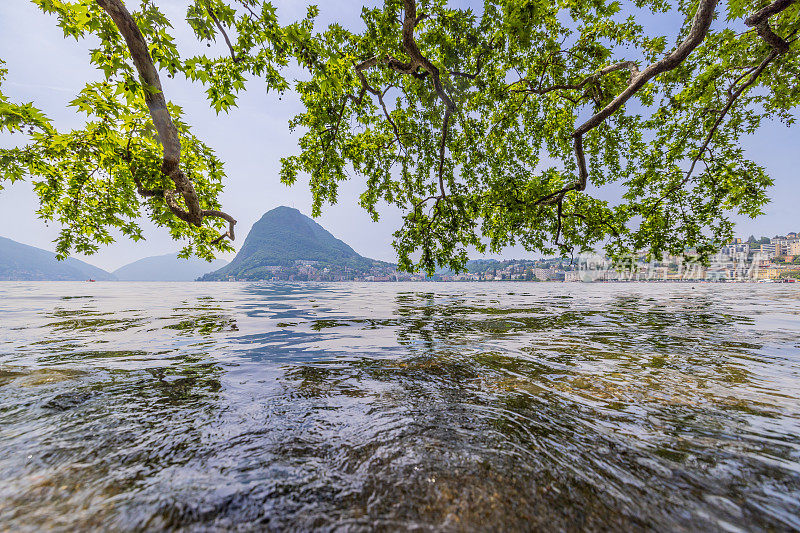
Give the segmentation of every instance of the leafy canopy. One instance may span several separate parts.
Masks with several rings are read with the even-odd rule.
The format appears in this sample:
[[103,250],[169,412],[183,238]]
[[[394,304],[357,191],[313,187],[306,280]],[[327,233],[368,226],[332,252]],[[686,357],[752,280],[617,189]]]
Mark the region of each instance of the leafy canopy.
[[[224,40],[229,53],[217,56],[181,57],[173,36],[173,25],[153,0],[142,0],[137,11],[128,13],[122,0],[32,0],[45,13],[53,15],[66,38],[96,38],[97,45],[90,50],[89,62],[102,73],[102,81],[87,83],[70,105],[86,117],[82,128],[61,132],[34,103],[13,103],[1,90],[8,70],[0,68],[0,132],[20,136],[15,147],[0,149],[0,184],[30,178],[40,201],[39,217],[60,223],[62,229],[57,240],[57,252],[61,258],[73,252],[92,253],[114,240],[113,229],[136,241],[143,237],[139,222],[143,215],[187,243],[181,254],[211,259],[216,252],[232,250],[230,243],[218,234],[231,217],[222,212],[218,199],[224,180],[224,165],[209,146],[193,135],[178,106],[167,104],[160,115],[154,95],[161,93],[158,75],[148,81],[134,59],[134,51],[116,20],[109,16],[109,8],[134,22],[146,46],[145,61],[156,71],[171,77],[178,76],[205,85],[209,103],[217,112],[230,110],[249,75],[262,79],[269,90],[284,91],[290,86],[279,71],[293,58],[301,36],[309,33],[315,9],[309,9],[309,19],[281,28],[272,4],[246,0],[237,3],[239,9],[219,0],[195,0],[188,5],[186,20],[200,41]],[[166,164],[170,147],[179,153],[178,169]],[[161,126],[177,131],[173,142],[164,137]]]
[[[309,174],[316,213],[325,202],[336,203],[338,183],[355,173],[368,179],[360,204],[377,218],[380,203],[393,205],[405,212],[404,225],[394,234],[401,267],[432,270],[439,264],[462,270],[470,247],[494,252],[518,243],[530,250],[568,254],[601,246],[618,259],[633,253],[708,255],[732,236],[731,214],[760,215],[771,180],[759,163],[745,158],[741,138],[756,131],[764,120],[779,119],[793,125],[800,94],[797,32],[800,27],[800,2],[775,2],[775,11],[763,18],[777,41],[770,42],[762,28],[748,30],[749,20],[766,2],[696,2],[576,0],[485,0],[478,10],[452,8],[444,1],[387,0],[382,8],[362,10],[363,32],[355,33],[335,24],[314,38],[321,66],[297,86],[306,108],[291,124],[304,130],[299,154],[284,158],[282,180],[291,184],[302,174]],[[671,35],[649,35],[635,16],[647,10],[678,21]],[[614,202],[599,198],[597,192],[612,185],[622,193]]]

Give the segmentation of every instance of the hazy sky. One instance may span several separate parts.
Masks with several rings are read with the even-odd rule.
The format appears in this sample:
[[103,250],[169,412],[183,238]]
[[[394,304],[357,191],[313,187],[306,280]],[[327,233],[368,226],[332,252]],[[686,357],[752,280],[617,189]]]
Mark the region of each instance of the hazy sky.
[[[291,188],[281,185],[278,175],[281,157],[296,152],[297,135],[289,132],[287,123],[300,109],[299,100],[289,92],[279,100],[277,94],[266,94],[258,80],[252,81],[247,92],[240,96],[239,107],[228,114],[218,116],[208,107],[202,87],[164,76],[162,80],[168,99],[184,107],[186,121],[193,126],[194,133],[215,149],[226,165],[227,179],[221,199],[224,209],[238,219],[236,247],[240,246],[253,223],[266,211],[280,205],[288,205],[310,214],[311,198],[307,183],[301,180]],[[65,40],[53,17],[43,15],[29,0],[0,0],[0,55],[9,71],[4,90],[14,101],[32,101],[52,119],[60,129],[79,124],[79,117],[66,106],[88,79],[99,79],[100,75],[89,66],[87,52],[90,42]],[[770,124],[745,142],[751,157],[766,166],[776,183],[769,193],[773,199],[764,216],[754,220],[739,220],[737,234],[771,235],[800,230],[800,185],[800,127],[789,129],[779,124]],[[400,225],[400,213],[384,208],[380,222],[374,223],[356,203],[365,181],[355,177],[341,185],[338,206],[326,206],[318,222],[363,255],[389,261],[396,260],[391,244],[392,233]],[[55,225],[46,226],[35,214],[38,204],[29,182],[19,182],[0,191],[0,235],[24,243],[51,250],[59,228]],[[135,243],[123,239],[84,260],[111,271],[138,258],[177,251],[181,244],[171,240],[165,230],[152,227],[144,221],[146,241]],[[197,47],[184,21],[185,2],[180,0],[158,1],[175,26],[182,54],[189,55]],[[334,19],[356,27],[362,1],[326,0],[320,3],[322,24]],[[286,22],[303,17],[306,1],[276,1],[281,21]],[[506,250],[500,257],[512,258],[531,257],[530,253],[517,248]],[[674,39],[674,31],[663,27],[662,32]],[[10,138],[0,136],[0,143],[7,144]]]

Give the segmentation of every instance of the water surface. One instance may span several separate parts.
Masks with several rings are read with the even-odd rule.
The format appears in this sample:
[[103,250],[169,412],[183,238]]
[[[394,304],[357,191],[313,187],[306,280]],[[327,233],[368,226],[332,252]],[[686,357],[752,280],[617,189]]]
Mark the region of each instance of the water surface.
[[800,529],[800,288],[791,285],[482,283],[468,284],[10,283],[0,283],[0,530],[79,529],[288,530],[528,530],[787,531]]

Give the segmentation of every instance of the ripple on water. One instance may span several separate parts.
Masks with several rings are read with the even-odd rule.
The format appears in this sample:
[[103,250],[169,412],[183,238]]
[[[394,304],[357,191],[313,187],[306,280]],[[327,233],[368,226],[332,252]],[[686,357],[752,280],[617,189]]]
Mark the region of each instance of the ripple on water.
[[800,530],[800,300],[794,287],[655,284],[278,284],[0,283],[0,527],[14,529],[140,529],[185,528],[541,530]]

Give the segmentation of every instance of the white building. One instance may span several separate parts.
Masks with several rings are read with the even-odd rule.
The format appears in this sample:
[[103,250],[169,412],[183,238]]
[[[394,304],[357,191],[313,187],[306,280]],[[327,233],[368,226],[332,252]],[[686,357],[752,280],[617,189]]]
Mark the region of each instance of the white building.
[[720,252],[723,255],[732,257],[736,257],[743,253],[746,257],[750,252],[750,244],[748,243],[735,242],[723,246]]
[[762,244],[760,248],[760,252],[765,259],[773,259],[776,255],[776,249],[775,245],[770,243],[771,244]]
[[770,244],[774,246],[774,250],[775,256],[781,256],[792,255],[791,249],[792,245],[800,241],[796,236],[794,237],[778,237],[771,239]]

